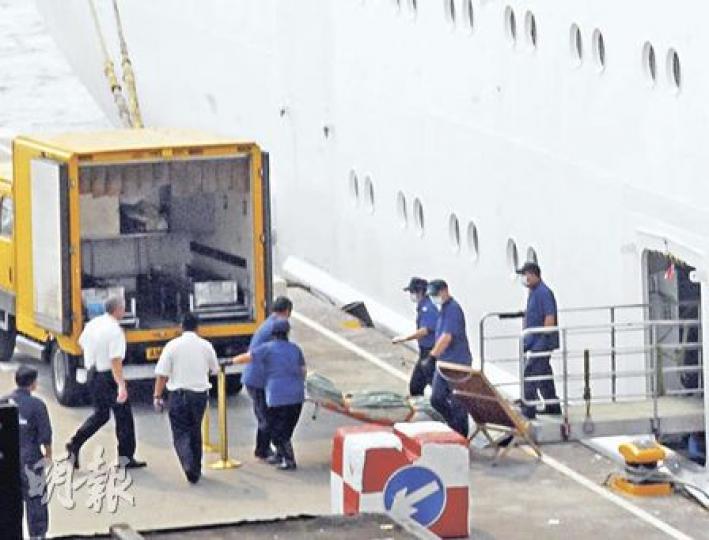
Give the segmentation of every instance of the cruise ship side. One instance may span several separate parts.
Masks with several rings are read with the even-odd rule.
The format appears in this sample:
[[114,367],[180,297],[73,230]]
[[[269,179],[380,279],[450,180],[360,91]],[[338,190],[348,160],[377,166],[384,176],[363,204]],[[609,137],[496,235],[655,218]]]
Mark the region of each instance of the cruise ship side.
[[[526,295],[514,272],[527,259],[536,259],[562,307],[642,305],[639,317],[683,318],[675,306],[684,302],[696,306],[691,318],[709,318],[709,186],[704,177],[709,119],[709,73],[705,67],[709,38],[704,28],[709,6],[698,0],[670,3],[658,0],[595,1],[397,0],[242,0],[121,0],[122,24],[135,73],[144,124],[198,128],[257,141],[271,153],[275,246],[279,274],[318,289],[338,302],[364,301],[376,322],[398,332],[411,327],[412,307],[401,289],[411,275],[445,278],[466,312],[473,343],[480,339],[477,323],[485,313],[520,309]],[[36,0],[56,40],[95,99],[118,124],[119,118],[104,76],[101,42],[86,0]],[[111,2],[96,0],[97,17],[112,56],[120,58]],[[696,340],[709,344],[706,325]]]

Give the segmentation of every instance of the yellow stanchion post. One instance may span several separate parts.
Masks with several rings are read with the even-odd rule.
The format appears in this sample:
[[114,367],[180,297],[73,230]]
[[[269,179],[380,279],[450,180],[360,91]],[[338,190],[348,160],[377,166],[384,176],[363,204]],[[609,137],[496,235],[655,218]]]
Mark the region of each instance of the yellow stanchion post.
[[222,470],[236,468],[242,465],[240,461],[229,459],[228,452],[227,415],[226,373],[223,366],[219,371],[217,384],[218,388],[218,407],[219,447],[220,459],[208,465],[209,469]]
[[211,442],[210,433],[210,407],[208,399],[207,404],[203,418],[201,427],[202,437],[202,447],[204,452],[215,453],[219,450],[218,446]]

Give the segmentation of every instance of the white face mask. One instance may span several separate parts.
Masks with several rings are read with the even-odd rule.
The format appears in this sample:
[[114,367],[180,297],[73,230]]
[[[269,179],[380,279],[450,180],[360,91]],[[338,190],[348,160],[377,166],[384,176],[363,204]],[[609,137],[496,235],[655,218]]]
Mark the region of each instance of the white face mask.
[[418,297],[418,295],[414,293],[411,293],[410,295],[410,299],[412,303],[417,304],[419,300]]
[[443,302],[442,298],[439,296],[431,296],[431,299],[434,304],[439,307],[442,306]]
[[522,274],[521,276],[520,274],[519,280],[520,284],[525,287],[529,287],[529,284],[528,277],[526,274]]

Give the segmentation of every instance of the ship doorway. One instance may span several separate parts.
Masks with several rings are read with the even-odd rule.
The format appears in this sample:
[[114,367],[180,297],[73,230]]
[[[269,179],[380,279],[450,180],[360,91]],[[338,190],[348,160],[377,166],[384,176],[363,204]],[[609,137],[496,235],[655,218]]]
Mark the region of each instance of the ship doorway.
[[[695,269],[686,263],[664,253],[648,250],[643,255],[646,279],[645,294],[649,320],[688,321],[696,321],[701,319],[701,286],[690,279],[690,273]],[[687,326],[676,325],[656,328],[653,336],[648,336],[651,345],[657,344],[664,347],[656,349],[656,353],[659,357],[657,365],[669,368],[699,365],[702,352],[700,344],[701,326],[688,324]],[[659,378],[660,394],[675,393],[683,393],[687,390],[699,388],[700,371],[682,371],[665,370],[664,376]]]

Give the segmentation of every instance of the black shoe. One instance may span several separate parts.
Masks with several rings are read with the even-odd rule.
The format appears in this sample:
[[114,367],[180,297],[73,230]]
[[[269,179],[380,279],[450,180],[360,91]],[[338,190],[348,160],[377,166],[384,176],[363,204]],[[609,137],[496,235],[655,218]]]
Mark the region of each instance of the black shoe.
[[196,484],[199,480],[201,476],[201,474],[200,473],[196,473],[190,472],[191,473],[186,473],[186,475],[187,479],[190,484]]
[[126,469],[135,469],[147,467],[147,463],[144,461],[139,461],[133,458],[126,459],[124,457],[122,461],[123,462],[122,466]]
[[72,447],[70,443],[65,444],[65,448],[68,454],[66,459],[73,464],[74,469],[79,469],[79,461],[78,454]]
[[262,461],[267,461],[276,454],[272,451],[268,451],[266,452],[255,452],[254,455],[256,458]]
[[509,446],[512,442],[514,438],[512,435],[508,435],[510,436],[505,437],[496,443],[498,447],[505,447]]
[[277,465],[277,469],[279,470],[286,471],[293,471],[297,469],[296,463],[293,461],[288,461],[284,459]]
[[265,462],[271,465],[279,465],[283,461],[281,457],[277,456],[276,454],[272,454],[272,455],[265,459]]

